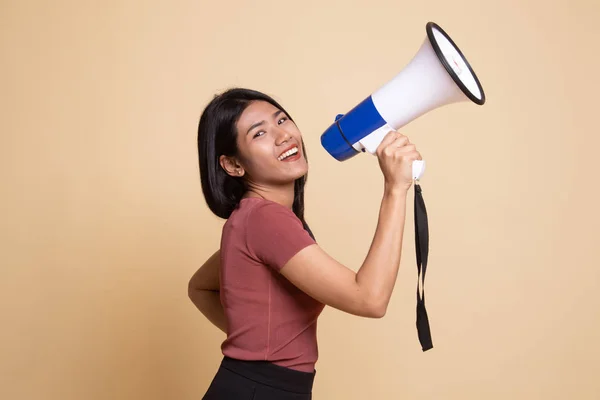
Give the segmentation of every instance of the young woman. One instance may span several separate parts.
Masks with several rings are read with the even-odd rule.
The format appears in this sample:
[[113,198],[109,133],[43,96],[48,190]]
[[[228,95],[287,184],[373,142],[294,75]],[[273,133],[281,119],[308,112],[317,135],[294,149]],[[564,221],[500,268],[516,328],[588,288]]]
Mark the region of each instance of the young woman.
[[400,262],[408,190],[412,184],[411,173],[413,161],[422,157],[406,136],[394,131],[389,132],[378,148],[377,157],[385,180],[377,227],[369,251],[357,272],[336,261],[318,245],[304,218],[304,190],[308,168],[305,148],[299,128],[283,107],[267,95],[249,89],[232,89],[215,97],[204,110],[198,127],[198,145],[202,190],[209,208],[217,216],[226,219],[222,232],[220,249],[209,258],[189,281],[189,297],[206,318],[227,335],[221,347],[223,360],[203,399],[260,400],[311,399],[318,351],[316,333],[317,319],[326,305],[357,316],[375,318],[384,317],[393,290]]

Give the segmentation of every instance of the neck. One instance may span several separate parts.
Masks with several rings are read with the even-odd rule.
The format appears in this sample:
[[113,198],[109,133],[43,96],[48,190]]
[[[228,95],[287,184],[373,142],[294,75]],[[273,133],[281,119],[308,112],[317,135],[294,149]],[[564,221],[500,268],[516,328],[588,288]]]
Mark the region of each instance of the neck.
[[294,182],[293,182],[284,186],[272,187],[263,187],[251,186],[243,197],[258,197],[278,203],[292,209],[294,200]]

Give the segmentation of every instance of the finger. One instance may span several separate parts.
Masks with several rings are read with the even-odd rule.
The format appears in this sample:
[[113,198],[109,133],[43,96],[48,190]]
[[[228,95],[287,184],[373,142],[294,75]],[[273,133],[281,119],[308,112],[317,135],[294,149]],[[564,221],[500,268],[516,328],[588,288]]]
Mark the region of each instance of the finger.
[[419,152],[415,151],[414,151],[403,155],[404,158],[414,161],[415,160],[422,160],[422,158]]
[[394,148],[393,155],[398,158],[415,159],[420,159],[421,155],[420,154],[416,149],[415,145],[411,144],[405,146],[397,148]]
[[401,136],[397,138],[390,146],[393,146],[397,148],[402,148],[407,146],[408,144],[409,146],[409,141],[407,137],[405,136]]
[[399,134],[399,138],[398,136],[397,141],[402,140],[407,144],[407,145],[411,143],[408,137],[409,136],[407,136],[403,134]]
[[414,145],[410,143],[409,139],[405,136],[401,136],[394,141],[393,144],[396,148],[401,148],[406,150],[410,150],[415,148],[415,146]]
[[382,150],[395,141],[399,134],[396,131],[390,130],[384,137],[379,145],[377,150]]

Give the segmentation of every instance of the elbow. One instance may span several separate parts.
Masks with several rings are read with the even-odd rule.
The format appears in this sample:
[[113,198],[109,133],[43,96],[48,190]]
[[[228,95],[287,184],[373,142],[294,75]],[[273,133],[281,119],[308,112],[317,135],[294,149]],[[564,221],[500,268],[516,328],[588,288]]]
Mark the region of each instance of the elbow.
[[368,303],[364,316],[370,318],[378,319],[382,318],[386,315],[387,309],[387,303],[380,301],[372,301]]
[[364,317],[378,319],[383,318],[386,314],[388,306],[389,297],[379,291],[369,290],[361,290],[362,294],[358,312],[357,314]]
[[197,287],[197,285],[189,284],[188,287],[188,297],[193,300],[197,299],[203,295],[204,294],[214,292],[218,293],[219,292],[218,288],[217,290],[207,289]]
[[199,289],[194,285],[190,282],[187,287],[188,297],[191,299],[195,298],[199,292]]
[[385,316],[387,311],[387,307],[383,306],[377,306],[379,307],[374,307],[370,312],[369,316],[370,318],[379,319],[384,317]]

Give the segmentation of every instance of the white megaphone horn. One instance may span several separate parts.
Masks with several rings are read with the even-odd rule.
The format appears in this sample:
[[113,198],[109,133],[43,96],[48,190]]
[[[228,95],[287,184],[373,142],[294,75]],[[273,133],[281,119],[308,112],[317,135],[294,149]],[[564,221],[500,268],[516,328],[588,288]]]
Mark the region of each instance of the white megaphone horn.
[[[432,21],[426,24],[426,38],[416,55],[406,67],[390,81],[369,96],[347,113],[338,115],[335,121],[321,136],[321,143],[328,153],[338,160],[343,161],[365,151],[374,154],[385,135],[391,130],[397,130],[429,111],[447,104],[465,101],[471,101],[479,105],[485,104],[485,95],[479,80],[461,51],[443,29]],[[422,159],[413,162],[413,178],[418,180],[423,173],[425,165]]]

